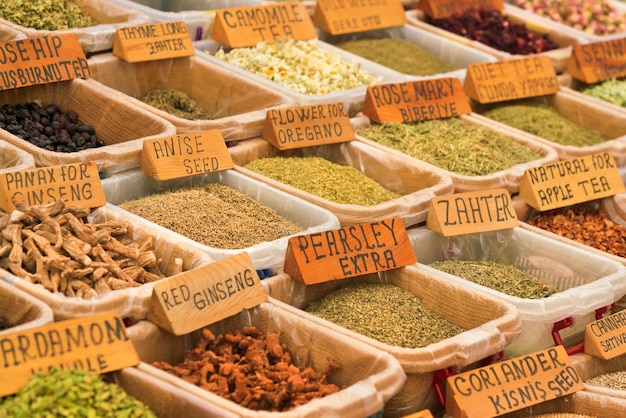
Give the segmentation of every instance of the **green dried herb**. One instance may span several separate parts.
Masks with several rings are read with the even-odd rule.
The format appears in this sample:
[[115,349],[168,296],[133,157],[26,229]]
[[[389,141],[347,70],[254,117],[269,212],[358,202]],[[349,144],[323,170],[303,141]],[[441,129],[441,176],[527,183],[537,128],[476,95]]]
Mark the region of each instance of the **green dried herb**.
[[497,131],[478,124],[467,122],[459,117],[415,123],[394,123],[372,124],[356,131],[358,135],[454,173],[473,176],[487,175],[504,170],[519,164],[542,158],[544,156],[540,152],[517,142]]
[[307,312],[374,339],[386,344],[409,348],[419,348],[454,336],[465,331],[436,314],[425,306],[420,299],[408,291],[397,286],[389,284],[365,283],[353,283],[342,287],[311,303],[305,308]]
[[82,28],[97,25],[97,21],[75,3],[68,0],[3,0],[0,5],[0,18],[4,19],[18,25],[29,28],[40,30],[60,30],[74,28]]
[[155,89],[147,92],[140,100],[161,110],[181,118],[192,120],[205,120],[212,118],[197,102],[192,99],[184,92],[174,89]]
[[534,100],[509,101],[498,105],[482,114],[484,116],[529,133],[549,140],[559,144],[583,147],[605,142],[606,140],[599,132],[588,129],[560,115],[556,109],[545,103]]
[[489,260],[470,260],[448,259],[450,260],[436,261],[429,264],[429,266],[447,273],[461,278],[515,297],[531,299],[538,299],[550,296],[558,291],[555,287],[546,284],[536,278],[525,273],[514,266]]
[[626,80],[612,79],[614,80],[609,80],[599,83],[585,86],[580,91],[584,94],[609,102],[622,107],[626,107]]
[[359,56],[405,74],[426,76],[449,72],[457,69],[455,66],[441,59],[420,46],[407,40],[400,38],[382,38],[380,39],[365,39],[343,42],[336,45],[338,47]]
[[244,165],[243,167],[283,183],[331,201],[342,204],[350,204],[362,206],[372,206],[403,196],[386,189],[354,167],[337,164],[320,157],[270,157],[256,159]]

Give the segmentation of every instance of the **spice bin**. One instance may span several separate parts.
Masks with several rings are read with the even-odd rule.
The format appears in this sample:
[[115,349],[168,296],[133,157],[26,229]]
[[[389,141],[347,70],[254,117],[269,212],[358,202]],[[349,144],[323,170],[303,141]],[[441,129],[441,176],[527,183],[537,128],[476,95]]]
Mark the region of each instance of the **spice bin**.
[[[450,177],[443,173],[432,170],[427,165],[415,160],[409,161],[357,141],[351,141],[339,144],[309,147],[286,151],[280,151],[263,139],[258,138],[241,142],[235,147],[230,148],[236,171],[250,178],[299,198],[330,211],[338,218],[342,226],[373,221],[393,217],[401,217],[406,227],[424,221],[430,200],[434,196],[452,193],[453,187]],[[245,167],[246,164],[263,158],[276,156],[289,157],[319,157],[338,165],[356,168],[367,177],[386,189],[402,196],[370,206],[338,203],[258,173]],[[311,182],[337,182],[330,172],[328,179],[310,178]],[[350,184],[345,184],[345,189],[350,190]]]
[[13,145],[2,140],[0,140],[0,174],[6,172],[31,168],[35,168],[35,161],[33,155]]
[[179,337],[172,335],[147,320],[127,328],[128,336],[133,341],[142,362],[136,369],[145,375],[156,385],[166,388],[180,388],[192,402],[199,405],[201,400],[207,408],[216,408],[239,417],[296,417],[301,418],[327,416],[336,416],[361,418],[378,414],[390,398],[399,391],[406,379],[405,373],[396,359],[390,355],[361,342],[348,338],[332,330],[317,326],[282,308],[270,300],[255,307],[208,326],[214,336],[239,329],[244,326],[255,326],[262,332],[281,332],[280,341],[291,355],[294,364],[300,368],[309,366],[318,371],[323,370],[332,358],[341,368],[329,377],[328,382],[340,386],[340,391],[317,399],[283,412],[256,411],[246,408],[155,367],[151,363],[157,361],[164,361],[175,365],[182,361],[183,351],[194,347],[201,334],[201,330]]
[[98,138],[104,142],[104,146],[68,153],[52,151],[39,147],[5,130],[0,130],[0,139],[5,141],[33,155],[37,166],[49,166],[81,162],[95,162],[100,172],[107,175],[139,166],[143,140],[176,134],[176,129],[171,123],[145,110],[130,103],[120,94],[114,94],[104,91],[103,86],[94,80],[73,79],[73,80],[0,91],[0,103],[13,105],[37,102],[44,106],[53,103],[57,105],[64,111],[72,110],[78,113],[80,120],[93,127]]
[[[512,304],[517,308],[522,322],[522,330],[519,338],[506,347],[505,357],[515,357],[555,346],[556,342],[552,335],[554,324],[560,324],[562,329],[558,333],[564,345],[572,350],[578,344],[582,343],[585,325],[596,320],[596,311],[610,306],[626,294],[626,268],[621,264],[596,254],[554,240],[520,227],[499,231],[444,237],[423,226],[407,231],[420,268],[478,292],[489,294]],[[555,287],[557,292],[548,297],[536,299],[516,297],[433,268],[430,263],[452,259],[467,260],[487,260],[515,267],[525,273]],[[573,321],[568,327],[569,317]]]
[[[620,417],[626,415],[626,403],[622,400],[588,392],[584,390],[573,393],[573,394],[543,402],[528,408],[502,415],[499,416],[502,418],[528,418],[541,416],[540,414],[575,414],[592,417]],[[551,417],[549,415],[545,418]]]
[[[565,73],[558,76],[561,92],[583,97],[585,101],[596,108],[602,108],[608,111],[622,113],[626,111],[626,101],[624,100],[626,89],[626,82],[624,78],[616,78],[592,84],[588,84],[571,76],[570,74]],[[598,93],[586,92],[586,89],[600,88],[603,88],[602,94]]]
[[26,35],[18,30],[7,26],[3,24],[0,24],[0,42],[3,42],[15,40],[22,39],[26,38]]
[[[302,235],[340,227],[336,216],[329,211],[312,204],[231,170],[160,182],[146,175],[140,170],[130,170],[102,181],[104,192],[108,202],[115,205],[166,190],[172,190],[197,185],[217,183],[227,186],[249,196],[257,202],[274,210],[278,215],[303,227]],[[246,248],[236,249],[226,249],[207,246],[148,221],[123,209],[117,209],[144,226],[157,231],[168,231],[176,236],[176,240],[191,246],[208,255],[213,262],[246,251],[250,256],[255,267],[260,270],[268,269],[275,270],[283,265],[289,235],[272,241],[266,241]],[[197,202],[200,206],[203,202]]]
[[[618,388],[624,386],[624,376],[626,376],[626,359],[623,355],[607,360],[584,353],[579,353],[569,357],[572,363],[584,383],[584,390],[590,392],[611,397],[622,398],[626,403],[626,390]],[[611,381],[617,384],[617,387],[611,385]],[[590,379],[600,379],[594,381]]]
[[48,324],[53,322],[54,318],[52,310],[47,304],[33,296],[5,282],[0,281],[0,319],[5,319],[10,327],[5,329],[0,329],[0,337],[4,334],[10,333]]

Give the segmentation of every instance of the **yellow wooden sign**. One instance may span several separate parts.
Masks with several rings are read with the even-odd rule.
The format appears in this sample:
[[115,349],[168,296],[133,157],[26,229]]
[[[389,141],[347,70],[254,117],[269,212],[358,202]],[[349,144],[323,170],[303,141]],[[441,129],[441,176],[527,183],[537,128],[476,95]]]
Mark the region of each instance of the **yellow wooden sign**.
[[417,8],[430,17],[435,18],[444,18],[456,13],[461,13],[471,8],[481,8],[487,10],[503,10],[504,8],[503,0],[418,0]]
[[430,229],[444,236],[451,236],[513,228],[520,225],[512,201],[510,193],[505,189],[486,190],[437,196],[431,199],[428,210],[427,225]]
[[314,39],[318,36],[310,16],[305,6],[301,1],[292,2],[276,3],[252,6],[218,9],[215,14],[215,19],[211,35],[212,39],[232,48],[255,46],[259,42],[271,43],[285,39],[306,40]]
[[586,325],[584,340],[584,350],[587,354],[607,360],[626,354],[626,311],[620,311],[595,321]]
[[359,32],[401,26],[407,23],[404,9],[400,0],[317,0],[313,15],[313,21],[315,26],[328,33],[334,35]]
[[36,168],[0,173],[0,209],[11,212],[15,207],[14,202],[24,202],[27,206],[44,205],[60,200],[70,205],[77,205],[88,208],[100,207],[106,204],[106,200],[100,179],[97,165],[92,162],[82,162],[55,166]]
[[617,38],[615,39],[591,42],[587,44],[574,44],[572,47],[572,52],[568,61],[566,72],[575,78],[590,84],[626,76],[626,38]]
[[402,221],[399,217],[368,223],[347,226],[337,230],[331,230],[293,237],[289,239],[283,271],[295,279],[307,284],[311,284],[340,279],[399,268],[416,263],[417,259]]
[[141,168],[143,172],[157,180],[162,181],[219,171],[233,168],[234,164],[220,130],[211,130],[152,139],[144,141],[141,157]]
[[33,328],[7,333],[0,336],[0,396],[10,395],[26,384],[36,371],[47,371],[54,367],[65,369],[82,369],[101,374],[137,365],[140,361],[132,341],[128,338],[123,320],[115,313],[105,313],[96,315],[61,321]]
[[408,123],[452,117],[471,113],[471,108],[459,79],[449,77],[397,83],[374,84],[367,87],[363,110],[363,114],[377,123],[392,122]]
[[565,349],[562,345],[531,353],[448,377],[446,381],[446,413],[455,418],[490,418],[526,408],[550,400],[574,393],[585,388],[582,380],[573,366]]
[[0,42],[0,90],[5,90],[34,85],[45,84],[81,78],[90,78],[91,72],[86,57],[76,34],[70,33],[52,35]]
[[271,109],[267,111],[262,137],[279,150],[284,150],[344,142],[355,140],[355,133],[343,103],[329,103],[323,104],[309,105]]
[[164,329],[175,335],[184,335],[247,309],[252,308],[267,300],[267,295],[262,285],[248,253],[244,252],[199,268],[184,272],[165,280],[160,281],[153,289],[148,319],[154,322]]
[[519,197],[530,206],[540,211],[548,210],[576,204],[615,195],[624,191],[625,187],[612,154],[605,152],[533,167],[526,169],[522,178],[520,185]]
[[195,54],[191,37],[186,23],[182,21],[167,22],[143,24],[123,27],[116,29],[112,53],[123,60],[131,63],[191,56]]
[[467,68],[467,73],[464,84],[464,88],[467,95],[480,103],[491,103],[552,94],[556,94],[560,90],[560,86],[555,70],[549,57],[544,55],[527,57],[519,59],[470,64]]

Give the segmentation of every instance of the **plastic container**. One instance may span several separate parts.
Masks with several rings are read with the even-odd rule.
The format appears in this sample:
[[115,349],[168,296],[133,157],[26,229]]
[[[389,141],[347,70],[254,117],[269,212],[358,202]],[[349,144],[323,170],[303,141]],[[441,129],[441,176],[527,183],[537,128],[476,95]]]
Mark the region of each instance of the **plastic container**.
[[11,171],[23,170],[24,169],[35,168],[35,161],[33,155],[7,142],[0,140],[0,173]]
[[55,321],[52,310],[47,304],[33,296],[0,280],[0,317],[8,321],[10,327],[0,331],[0,335],[11,333],[49,324]]

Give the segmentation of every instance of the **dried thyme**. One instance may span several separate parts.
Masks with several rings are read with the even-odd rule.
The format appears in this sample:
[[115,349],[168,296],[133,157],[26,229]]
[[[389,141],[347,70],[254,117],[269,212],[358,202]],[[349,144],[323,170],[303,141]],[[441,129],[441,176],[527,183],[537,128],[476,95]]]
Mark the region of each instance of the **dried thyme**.
[[331,201],[342,204],[350,204],[364,206],[372,206],[403,196],[386,189],[354,167],[337,164],[320,157],[270,157],[252,160],[243,167],[283,183]]
[[205,120],[212,118],[197,102],[192,99],[184,92],[174,89],[155,89],[147,92],[141,99],[145,103],[178,117],[191,120]]
[[544,156],[540,152],[517,142],[497,131],[478,124],[467,122],[459,117],[415,123],[393,123],[373,124],[357,130],[357,134],[368,139],[457,174],[475,176],[486,175],[507,169],[519,164],[542,158]]
[[626,391],[626,371],[618,371],[616,372],[601,374],[593,378],[587,380],[586,382],[588,385],[599,386],[612,389]]
[[386,344],[408,348],[419,348],[455,336],[465,330],[437,315],[423,304],[420,299],[408,291],[397,286],[389,284],[365,283],[353,283],[342,287],[311,303],[305,308],[307,312],[374,339]]
[[214,183],[166,191],[122,203],[119,207],[200,243],[212,247],[224,249],[237,249],[246,248],[267,241],[271,241],[303,231],[302,227],[280,216],[272,209],[263,205],[250,197],[236,190],[224,185]]
[[614,80],[608,80],[600,83],[584,86],[586,87],[581,88],[580,92],[591,96],[614,104],[622,107],[626,107],[626,80],[612,79]]
[[586,128],[560,115],[555,108],[545,103],[534,100],[520,100],[497,105],[493,108],[483,113],[484,116],[529,133],[559,144],[581,147],[598,144],[607,141],[599,132]]
[[407,40],[399,38],[381,38],[379,39],[363,39],[338,43],[336,46],[349,52],[397,71],[404,74],[426,76],[449,72],[457,69],[455,66],[441,59],[420,46]]
[[555,287],[546,284],[536,278],[525,273],[519,269],[511,265],[496,262],[488,260],[470,260],[448,259],[450,260],[436,261],[428,265],[433,268],[489,288],[493,289],[511,296],[529,299],[538,299],[550,296],[558,291]]
[[61,30],[73,28],[81,28],[93,26],[99,23],[74,2],[67,0],[3,0],[0,5],[0,18],[21,26],[38,30]]

